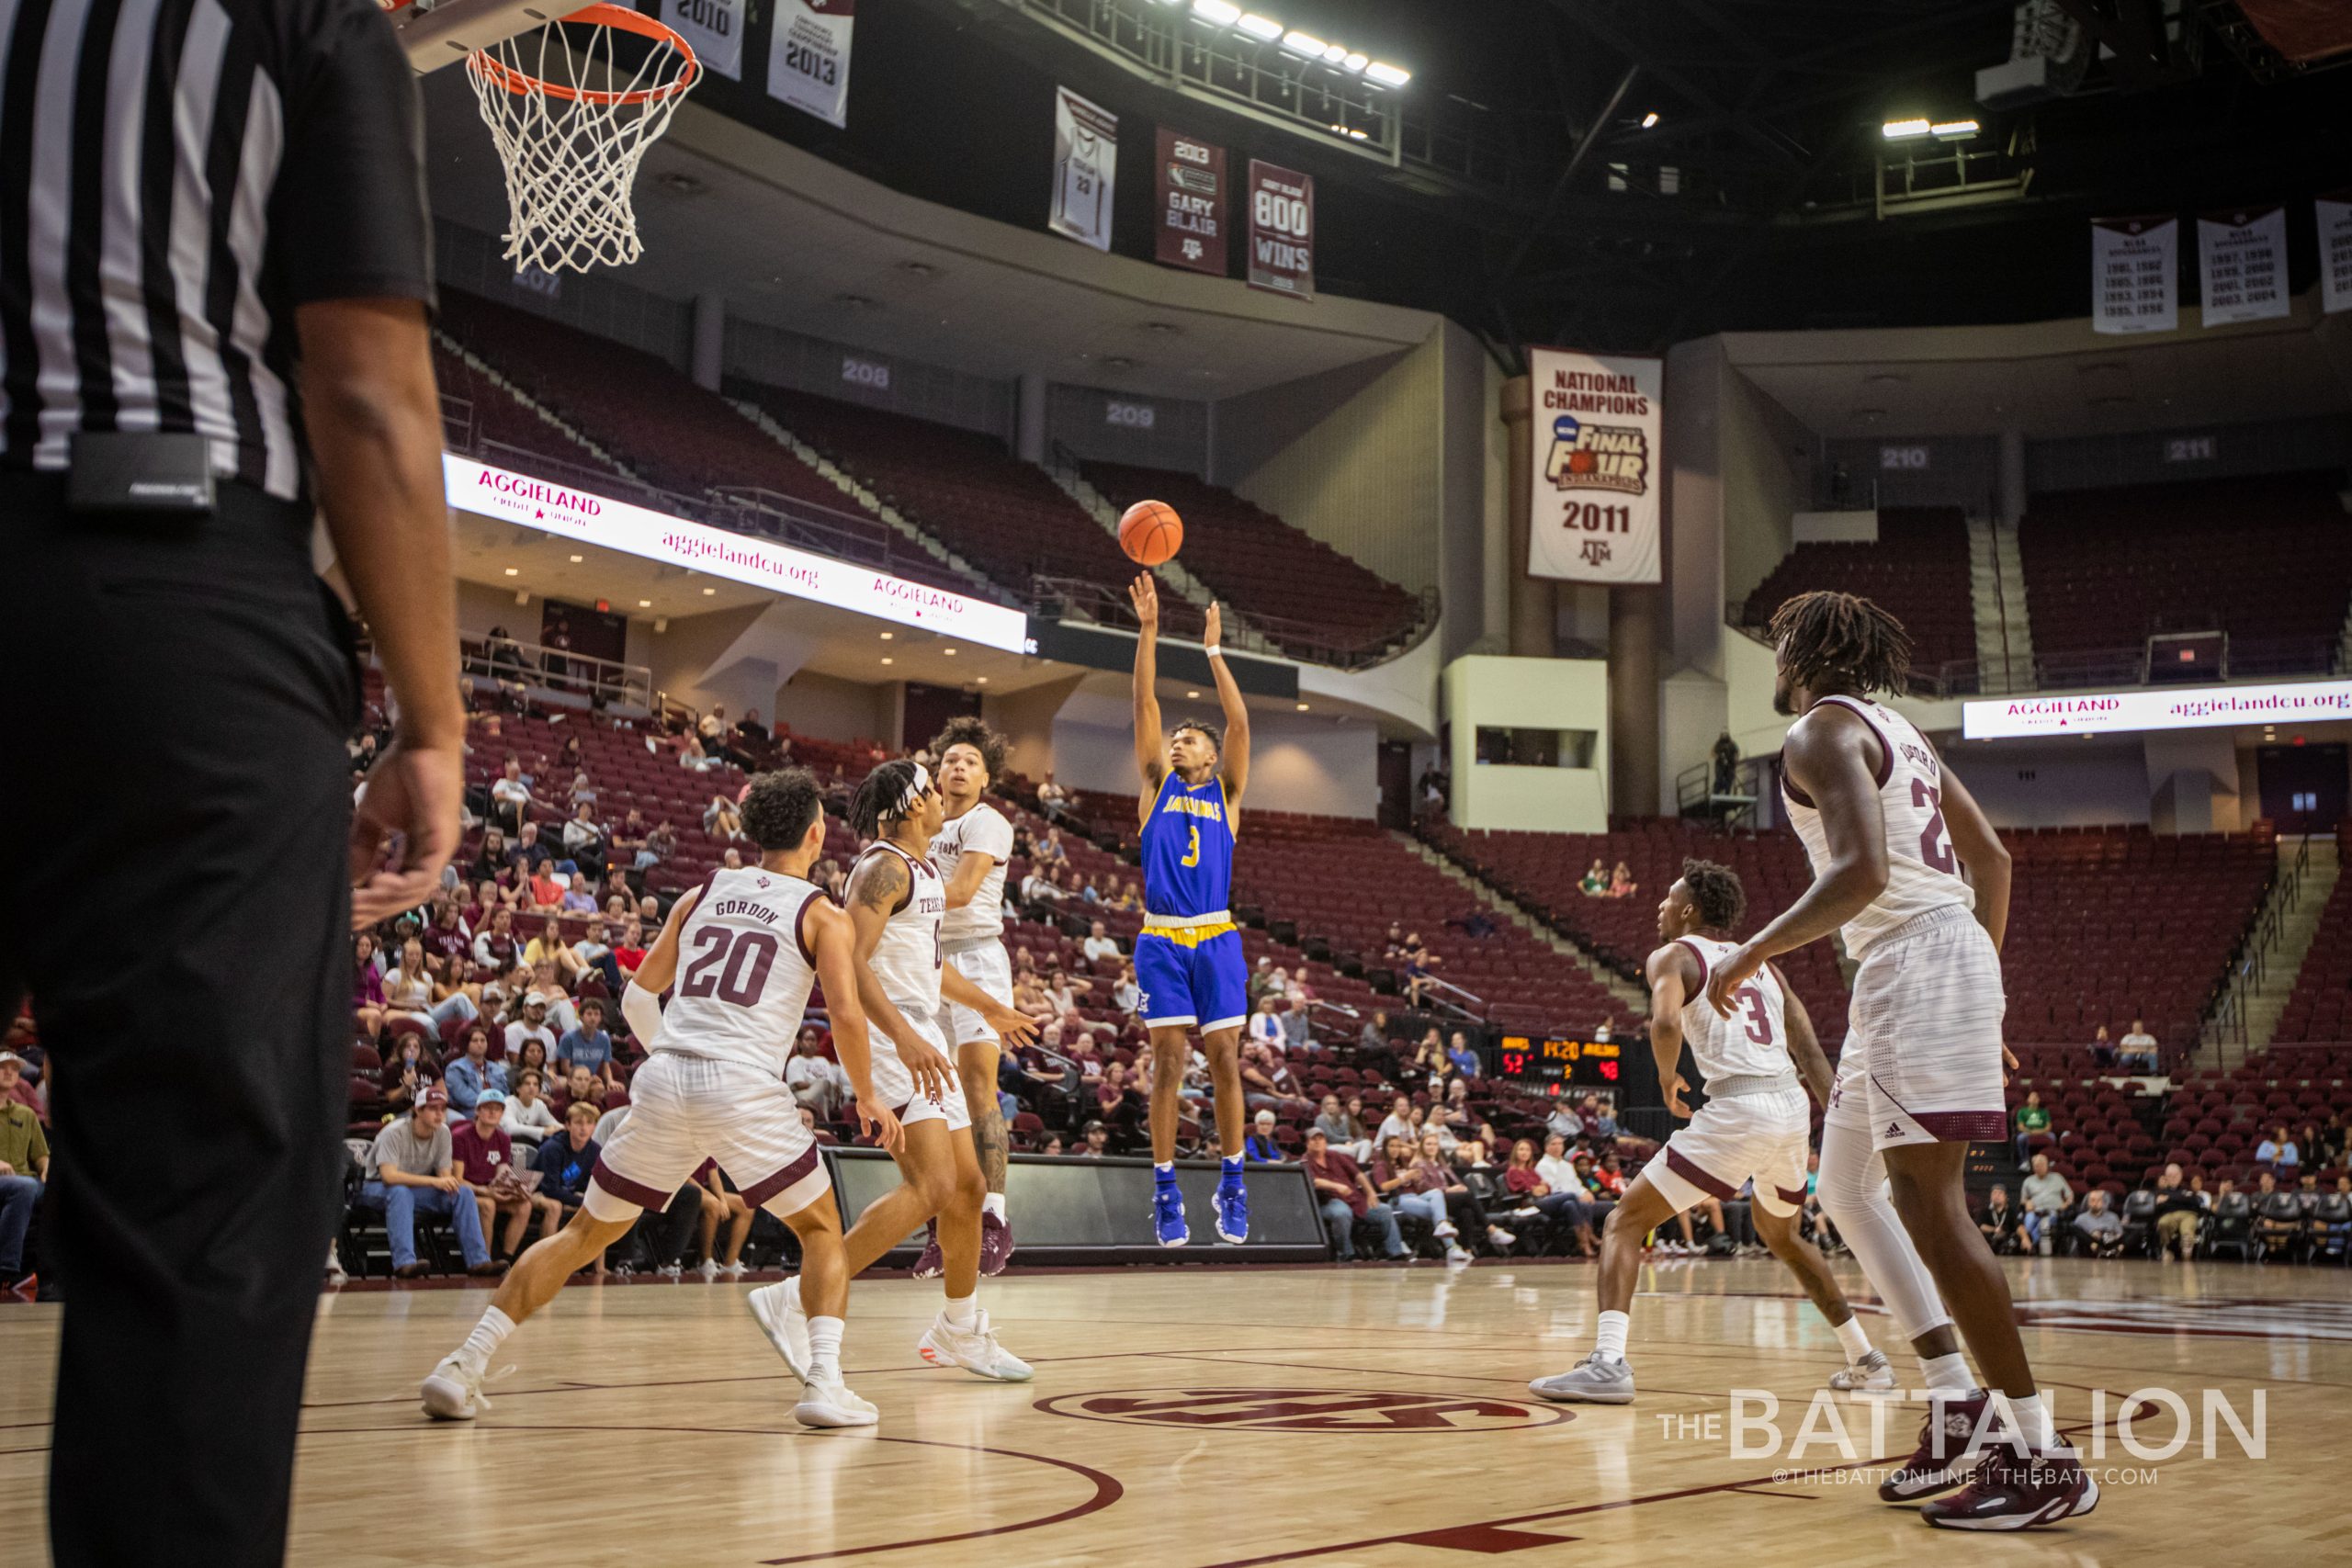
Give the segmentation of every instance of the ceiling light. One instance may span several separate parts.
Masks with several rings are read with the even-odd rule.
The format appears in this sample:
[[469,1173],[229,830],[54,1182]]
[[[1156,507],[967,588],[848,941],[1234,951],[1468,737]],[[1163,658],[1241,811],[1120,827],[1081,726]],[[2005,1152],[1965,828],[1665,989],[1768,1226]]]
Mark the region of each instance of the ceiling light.
[[514,577],[519,575],[519,569],[509,567],[504,570],[504,575],[511,577]]
[[1201,694],[1199,691],[1195,690],[1190,690],[1185,694],[1188,700],[1198,700]]
[[1242,14],[1235,24],[1239,30],[1264,40],[1279,39],[1284,31],[1281,23],[1257,14]]
[[1324,50],[1322,57],[1326,63],[1338,64],[1343,63],[1349,52],[1343,45],[1333,44]]
[[640,599],[638,605],[641,608],[650,608],[653,602],[649,599]]
[[883,656],[880,660],[881,664],[885,666],[889,666],[894,664],[894,659],[889,656]]
[[1224,0],[1193,0],[1192,10],[1193,16],[1214,26],[1228,26],[1238,21],[1241,15],[1239,7]]
[[1930,122],[1922,117],[1884,122],[1883,129],[1883,137],[1890,141],[1915,138],[1929,134],[1931,129]]
[[895,637],[895,632],[885,630],[879,634],[880,640],[889,641]]
[[1643,118],[1640,123],[1641,129],[1646,130],[1653,128],[1659,122],[1660,115],[1656,111],[1648,111]]
[[1291,30],[1283,37],[1282,46],[1284,51],[1308,58],[1321,57],[1328,47],[1324,41],[1303,31]]
[[715,587],[707,587],[702,590],[704,596],[710,596],[715,594],[716,591]]
[[573,554],[569,557],[569,560],[575,565],[583,562],[583,556],[577,554]]
[[1973,138],[1981,129],[1979,122],[1972,118],[1933,123],[1929,128],[1930,134],[1940,140],[1951,141]]
[[1363,53],[1351,51],[1346,54],[1341,62],[1342,68],[1349,73],[1362,73],[1369,64],[1369,57]]
[[976,684],[984,684],[988,683],[989,678],[984,675],[976,678]]
[[1296,704],[1296,711],[1303,712],[1310,711],[1310,705],[1303,701]]
[[1365,73],[1370,80],[1388,86],[1402,87],[1411,80],[1410,73],[1388,63],[1374,61],[1367,66]]
[[953,657],[956,655],[957,649],[952,647],[942,649],[944,656],[949,657]]

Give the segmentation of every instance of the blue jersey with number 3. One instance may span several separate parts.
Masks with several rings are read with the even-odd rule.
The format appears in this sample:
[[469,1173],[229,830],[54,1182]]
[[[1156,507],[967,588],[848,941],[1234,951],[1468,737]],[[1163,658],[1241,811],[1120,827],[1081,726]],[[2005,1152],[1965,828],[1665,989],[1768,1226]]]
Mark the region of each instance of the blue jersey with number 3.
[[1183,918],[1216,914],[1228,909],[1235,831],[1221,780],[1214,775],[1197,786],[1187,786],[1177,773],[1165,774],[1140,837],[1145,879],[1145,905],[1148,915]]

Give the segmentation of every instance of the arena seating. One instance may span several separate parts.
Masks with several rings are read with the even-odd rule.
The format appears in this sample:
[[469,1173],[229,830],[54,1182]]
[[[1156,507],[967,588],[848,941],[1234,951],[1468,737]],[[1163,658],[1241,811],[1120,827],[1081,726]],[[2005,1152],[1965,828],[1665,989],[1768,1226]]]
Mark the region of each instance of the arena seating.
[[1409,636],[1419,622],[1420,607],[1416,598],[1346,556],[1229,491],[1178,471],[1099,462],[1082,464],[1083,476],[1122,511],[1140,500],[1159,500],[1173,507],[1184,522],[1182,562],[1201,581],[1286,649],[1306,658],[1325,649],[1374,653]]
[[1914,667],[1924,671],[1977,656],[1967,532],[1964,516],[1958,507],[1885,508],[1878,512],[1879,537],[1874,543],[1812,542],[1798,543],[1747,600],[1743,621],[1762,627],[1781,603],[1799,592],[1836,589],[1872,599],[1901,620],[1912,640]]
[[[2250,1187],[2256,1170],[2249,1162],[2253,1150],[2280,1124],[2300,1143],[2307,1143],[2306,1127],[2326,1124],[2332,1115],[2352,1115],[2352,1044],[2274,1045],[2226,1070],[2206,1066],[2176,1083],[2162,1121],[2162,1155],[2151,1168],[2160,1171],[2162,1160],[2178,1161],[2186,1171],[2203,1169],[2211,1181],[2226,1176]],[[2323,1186],[2333,1187],[2342,1167],[2317,1168],[2307,1153],[2302,1169],[2321,1169]]]
[[2352,591],[2352,526],[2337,496],[2346,475],[2334,470],[2041,494],[2033,498],[2018,534],[2037,654],[2134,648],[2152,631],[2217,626],[2233,634],[2233,658],[2289,643],[2308,644],[2324,659],[2341,633]]
[[620,470],[588,446],[541,417],[510,390],[480,373],[436,335],[432,351],[436,378],[443,399],[446,437],[454,450],[548,478],[579,481],[591,473],[625,481]]
[[[2340,876],[2324,908],[2302,966],[2273,1036],[2276,1043],[2352,1040],[2352,874]],[[2338,823],[2335,830],[2338,846],[2352,845],[2352,819]]]

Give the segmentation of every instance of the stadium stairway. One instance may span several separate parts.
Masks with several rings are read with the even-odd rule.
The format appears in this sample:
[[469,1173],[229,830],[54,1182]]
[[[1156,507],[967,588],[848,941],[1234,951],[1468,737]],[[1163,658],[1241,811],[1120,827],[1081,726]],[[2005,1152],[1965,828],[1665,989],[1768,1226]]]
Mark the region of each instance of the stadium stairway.
[[1615,974],[1590,953],[1561,934],[1491,885],[1409,834],[1390,829],[1389,836],[1471,892],[1482,904],[1504,916],[1556,952],[1575,962],[1620,1003],[1628,1018],[1638,1021],[1648,1017],[1650,998],[1643,988]]
[[2013,691],[2031,682],[2035,670],[2030,617],[2016,525],[1973,515],[1968,519],[1971,583],[1981,691]]
[[[1067,454],[1057,449],[1053,460],[1042,465],[1055,483],[1116,540],[1122,511],[1085,478]],[[1216,594],[1176,558],[1155,569],[1159,580],[1174,589],[1182,599],[1204,611],[1216,599]],[[1247,627],[1246,618],[1229,610],[1237,626]]]
[[[2278,1035],[2279,1023],[2303,974],[2340,876],[2339,843],[2335,838],[2312,834],[2309,839],[2281,837],[2278,843],[2278,876],[2258,928],[2276,913],[2276,931],[2261,978],[2245,995],[2245,1048],[2248,1053],[2265,1051]],[[2295,863],[2308,846],[2309,858],[2300,879],[2294,874]]]

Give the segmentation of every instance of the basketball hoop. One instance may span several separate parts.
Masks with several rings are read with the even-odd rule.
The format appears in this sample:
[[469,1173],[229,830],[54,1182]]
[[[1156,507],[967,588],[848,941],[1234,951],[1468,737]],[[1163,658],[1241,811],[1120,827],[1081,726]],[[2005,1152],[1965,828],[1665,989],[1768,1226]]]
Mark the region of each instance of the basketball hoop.
[[[612,4],[593,4],[540,28],[477,51],[469,59],[468,74],[504,167],[511,216],[504,254],[520,272],[534,265],[547,272],[631,264],[642,254],[631,202],[632,186],[644,151],[664,132],[678,103],[699,77],[699,68],[690,46],[677,33],[650,17]],[[633,71],[618,62],[614,45],[622,32],[653,41]],[[566,28],[579,28],[585,38],[567,38]]]

